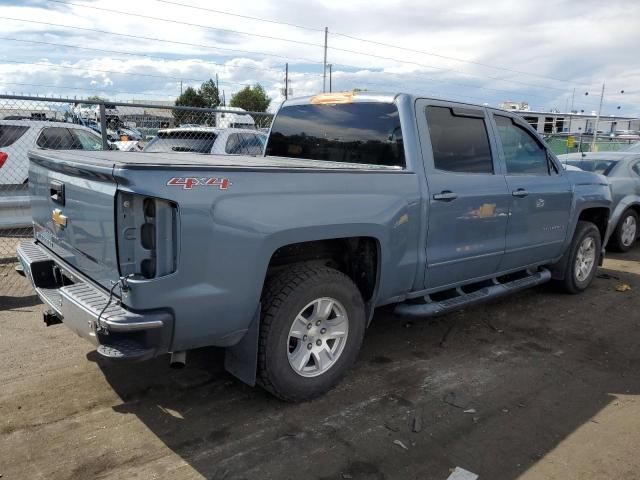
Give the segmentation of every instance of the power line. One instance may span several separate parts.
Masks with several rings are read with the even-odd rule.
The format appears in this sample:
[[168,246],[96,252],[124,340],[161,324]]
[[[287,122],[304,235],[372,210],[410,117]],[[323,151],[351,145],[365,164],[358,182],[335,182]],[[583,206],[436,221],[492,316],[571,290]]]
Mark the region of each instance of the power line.
[[[122,72],[75,66],[40,62],[29,62],[9,60],[2,60],[2,62],[8,63],[29,65],[38,66],[45,66],[53,68],[86,71],[90,71],[113,74],[121,75],[140,76],[163,79],[169,79],[179,81],[203,82],[207,80],[203,79],[199,79],[175,77],[159,75],[130,72]],[[219,83],[231,85],[251,86],[254,84],[228,81],[223,81]]]
[[421,50],[414,49],[377,41],[358,37],[338,32],[330,32],[334,35],[358,41],[396,49],[444,59],[481,66],[488,68],[520,74],[565,83],[571,83],[570,80],[556,78],[523,71],[500,66],[487,64],[482,62],[472,61]]
[[[493,76],[473,74],[454,69],[446,69],[413,61],[403,60],[394,57],[390,57],[364,52],[336,47],[329,47],[331,50],[338,51],[380,59],[415,65],[436,70],[447,71],[451,71],[465,75],[502,81],[540,88],[554,89],[560,91],[566,91],[566,88],[560,88],[548,86],[543,87],[526,82],[511,79],[492,77]],[[134,14],[138,17],[159,21],[219,31],[242,35],[269,39],[303,45],[324,48],[324,45],[309,42],[290,39],[235,30],[212,27],[204,25],[152,16],[140,14]],[[47,0],[50,2],[74,6],[130,16],[129,12],[118,10],[98,7],[59,0]]]
[[[22,39],[18,39],[7,37],[0,37],[5,40],[56,46],[108,53],[112,53],[160,59],[167,61],[179,61],[179,59],[172,59],[164,57],[105,49],[100,49],[67,44]],[[119,72],[81,67],[66,66],[53,64],[35,63],[6,60],[6,62],[51,66],[55,68],[63,68],[94,71],[117,74],[149,76],[177,80],[196,81],[200,82],[205,80],[145,74],[140,74],[129,72]],[[435,83],[445,83],[451,85],[461,86],[476,89],[499,92],[510,94],[515,92],[507,90],[499,89],[464,83],[451,81],[447,79],[443,80],[439,80],[431,77],[426,77],[426,80]],[[249,68],[259,70],[270,70],[280,72],[280,69],[267,67],[239,66],[230,65],[213,62],[207,62],[193,59],[188,60],[200,63],[233,68]],[[294,72],[291,74],[300,76],[321,77],[321,75],[307,72]],[[224,82],[222,83],[235,84],[244,86],[251,85],[247,83],[235,82]],[[532,97],[547,98],[540,95],[532,94],[527,95]],[[398,75],[393,73],[379,72],[384,75]],[[410,75],[420,78],[421,74],[413,73]],[[343,72],[343,73],[355,75],[358,72]],[[358,68],[348,65],[342,65],[351,68]],[[336,72],[336,78],[338,78],[340,72]],[[353,83],[363,83],[356,80]]]
[[[415,53],[475,65],[482,66],[488,68],[531,76],[564,83],[570,83],[569,80],[556,78],[518,70],[500,66],[444,55],[426,51],[409,48],[354,36],[338,32],[329,32],[333,35],[351,39],[358,41]],[[269,23],[283,25],[316,32],[324,32],[324,29],[320,28],[306,26],[280,21],[228,12],[167,0],[155,0],[158,2],[204,11]],[[349,53],[364,54],[364,52],[360,52],[332,47],[328,47],[335,50],[339,50]],[[314,46],[322,46],[315,43]]]
[[[87,47],[63,43],[50,42],[35,40],[20,39],[9,37],[0,37],[0,40],[46,45],[60,47],[91,51],[104,53],[126,55],[136,57],[142,57],[167,61],[187,61],[206,65],[210,65],[228,68],[243,69],[250,69],[262,71],[268,70],[280,72],[282,69],[271,67],[258,67],[250,65],[232,65],[228,64],[189,58],[189,59],[172,58],[153,55],[116,50]],[[317,74],[302,72],[297,72],[305,75],[316,76],[321,76],[321,74]]]
[[[213,27],[205,25],[169,19],[147,15],[136,13],[136,17],[165,22],[207,29],[217,31],[256,37],[292,43],[302,45],[318,47],[322,47],[322,45],[309,42],[278,37],[223,28]],[[59,0],[46,0],[50,2],[90,9],[112,13],[131,15],[131,13],[119,10],[108,8],[103,8],[90,5],[81,4]]]
[[40,21],[9,17],[0,16],[1,19],[57,27],[110,35],[141,40],[147,40],[171,44],[201,48],[211,50],[217,50],[243,53],[253,55],[261,55],[285,59],[289,61],[296,60],[307,63],[318,64],[322,63],[315,60],[297,57],[289,57],[281,55],[263,52],[226,48],[215,46],[192,43],[138,35],[126,34],[96,29],[66,25]]
[[197,6],[166,0],[155,0],[162,3],[185,7],[199,10],[247,19],[288,26],[301,29],[318,32],[324,32],[324,28],[319,28],[304,26],[292,23],[267,19],[251,16],[228,12]]

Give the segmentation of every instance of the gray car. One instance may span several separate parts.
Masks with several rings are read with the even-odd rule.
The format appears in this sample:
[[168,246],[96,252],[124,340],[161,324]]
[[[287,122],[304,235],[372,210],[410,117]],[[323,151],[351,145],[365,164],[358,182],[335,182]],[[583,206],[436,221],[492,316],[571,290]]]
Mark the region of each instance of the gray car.
[[640,231],[638,224],[640,213],[640,149],[636,151],[630,151],[575,154],[562,155],[558,157],[565,166],[574,167],[601,174],[607,177],[612,192],[613,208],[609,226],[609,240],[608,247],[618,251],[625,252],[629,250],[638,238]]

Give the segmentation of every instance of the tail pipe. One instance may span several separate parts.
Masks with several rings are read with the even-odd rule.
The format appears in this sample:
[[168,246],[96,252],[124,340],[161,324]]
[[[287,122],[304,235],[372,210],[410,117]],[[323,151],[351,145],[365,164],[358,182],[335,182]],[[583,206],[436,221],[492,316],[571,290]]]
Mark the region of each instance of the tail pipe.
[[181,369],[185,367],[186,363],[186,351],[180,351],[176,352],[171,352],[170,367],[176,369]]

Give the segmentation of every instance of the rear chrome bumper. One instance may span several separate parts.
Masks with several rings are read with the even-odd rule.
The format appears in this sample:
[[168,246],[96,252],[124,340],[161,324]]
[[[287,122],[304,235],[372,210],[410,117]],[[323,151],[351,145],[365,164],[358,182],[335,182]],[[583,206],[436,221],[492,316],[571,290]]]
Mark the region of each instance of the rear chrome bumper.
[[[32,240],[20,244],[17,249],[17,256],[40,299],[59,315],[67,327],[95,345],[112,345],[121,341],[134,341],[143,349],[149,351],[144,355],[148,358],[168,351],[173,324],[173,317],[169,312],[161,310],[155,311],[134,312],[123,307],[115,296],[109,303],[109,294],[103,288],[96,286],[66,265],[38,243]],[[102,329],[98,328],[98,316]],[[64,285],[70,281],[74,283]]]

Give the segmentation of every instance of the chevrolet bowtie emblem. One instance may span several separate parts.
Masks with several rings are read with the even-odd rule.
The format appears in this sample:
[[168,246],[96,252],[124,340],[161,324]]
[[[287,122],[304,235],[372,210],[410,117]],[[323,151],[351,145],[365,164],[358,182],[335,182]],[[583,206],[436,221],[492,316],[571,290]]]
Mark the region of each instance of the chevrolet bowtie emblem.
[[54,223],[63,228],[66,227],[67,223],[67,216],[63,215],[60,209],[54,209],[52,213],[52,219]]

